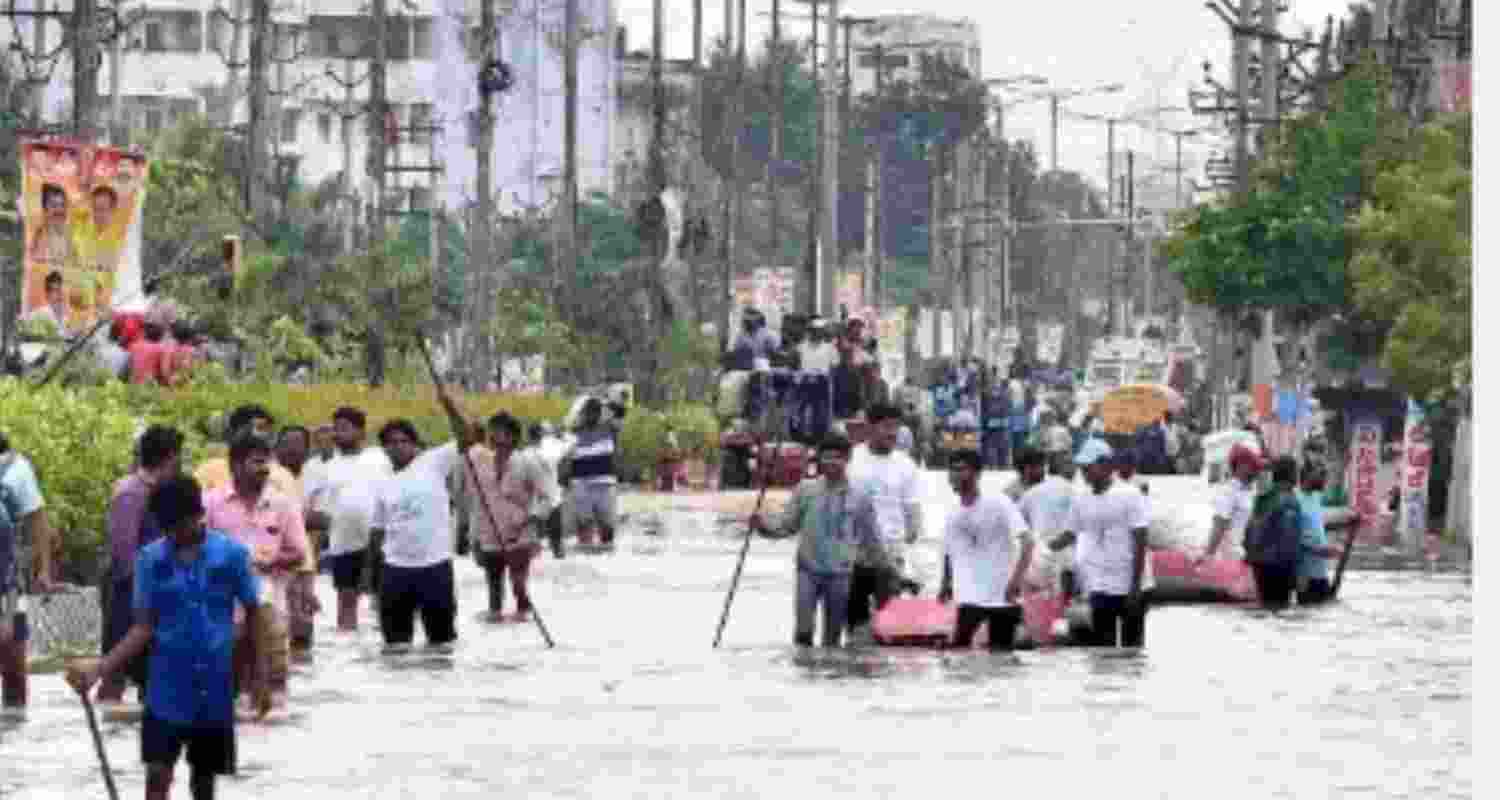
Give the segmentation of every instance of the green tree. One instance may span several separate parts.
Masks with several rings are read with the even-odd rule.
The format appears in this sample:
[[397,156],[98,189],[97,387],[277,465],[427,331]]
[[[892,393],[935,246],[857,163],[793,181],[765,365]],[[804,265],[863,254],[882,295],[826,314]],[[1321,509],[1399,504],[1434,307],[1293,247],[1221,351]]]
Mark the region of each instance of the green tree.
[[1441,400],[1472,379],[1472,241],[1473,139],[1472,116],[1464,113],[1429,123],[1415,130],[1391,158],[1381,160],[1365,202],[1353,222],[1354,250],[1351,271],[1354,304],[1362,313],[1392,326],[1384,344],[1383,362],[1397,384],[1418,399]]

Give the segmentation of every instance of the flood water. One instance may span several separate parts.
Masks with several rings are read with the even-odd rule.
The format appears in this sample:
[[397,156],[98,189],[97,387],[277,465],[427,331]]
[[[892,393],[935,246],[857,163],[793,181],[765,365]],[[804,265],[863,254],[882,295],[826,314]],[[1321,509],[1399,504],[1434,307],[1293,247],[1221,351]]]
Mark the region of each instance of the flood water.
[[[531,624],[484,625],[474,620],[485,604],[484,578],[470,560],[460,560],[460,644],[452,656],[381,657],[378,633],[368,627],[353,637],[334,634],[331,613],[321,616],[314,664],[295,667],[290,721],[239,727],[240,775],[220,783],[223,798],[744,798],[807,796],[920,797],[945,787],[989,786],[996,797],[1018,789],[1060,797],[1159,798],[1472,798],[1472,584],[1466,575],[1351,572],[1337,606],[1273,616],[1227,606],[1164,607],[1150,612],[1146,651],[1129,656],[1081,649],[1028,651],[1006,656],[866,647],[828,652],[792,648],[792,543],[755,540],[720,650],[710,648],[743,530],[723,527],[701,514],[669,517],[656,533],[626,532],[616,555],[540,559],[532,591],[558,646],[548,651]],[[0,797],[21,799],[105,797],[81,706],[58,676],[34,678],[32,709],[25,723],[0,722]],[[137,726],[105,723],[106,743],[123,797],[139,797],[143,781]],[[1200,503],[1211,491],[1195,478],[1152,479],[1157,502]],[[931,553],[948,496],[933,473],[926,542]],[[174,796],[187,797],[184,767]],[[322,601],[333,607],[326,576]]]

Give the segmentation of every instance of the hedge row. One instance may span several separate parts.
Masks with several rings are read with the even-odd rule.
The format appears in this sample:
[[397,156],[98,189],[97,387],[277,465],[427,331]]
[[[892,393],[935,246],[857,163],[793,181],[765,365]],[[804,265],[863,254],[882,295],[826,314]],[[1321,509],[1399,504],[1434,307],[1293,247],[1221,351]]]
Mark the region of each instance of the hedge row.
[[[107,505],[114,482],[127,473],[133,461],[132,445],[137,432],[147,424],[167,424],[181,429],[187,437],[186,468],[224,452],[221,436],[224,416],[235,407],[252,402],[264,405],[280,425],[301,424],[310,427],[329,421],[335,408],[348,404],[365,410],[372,435],[388,419],[409,418],[429,445],[453,438],[432,385],[372,388],[356,384],[291,385],[230,383],[209,379],[176,389],[134,386],[113,382],[96,386],[37,388],[28,381],[0,378],[0,428],[15,449],[33,462],[48,503],[49,518],[60,536],[61,578],[76,582],[93,581],[101,559]],[[717,462],[718,426],[711,409],[700,406],[682,406],[663,411],[635,408],[626,416],[617,462],[623,481],[648,481],[666,448],[667,430],[677,431],[678,444],[688,457]],[[560,425],[572,401],[562,396],[464,393],[454,391],[454,400],[467,416],[479,422],[502,408],[526,424],[546,420]]]

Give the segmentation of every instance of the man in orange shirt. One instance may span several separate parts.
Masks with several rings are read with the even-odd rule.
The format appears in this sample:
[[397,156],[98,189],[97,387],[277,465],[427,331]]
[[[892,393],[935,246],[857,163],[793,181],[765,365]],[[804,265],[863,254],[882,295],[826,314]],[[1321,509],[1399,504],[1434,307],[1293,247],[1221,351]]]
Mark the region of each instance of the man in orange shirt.
[[269,440],[252,432],[241,432],[232,440],[229,458],[232,480],[230,484],[208,492],[204,499],[207,526],[226,533],[250,548],[255,572],[263,578],[263,598],[273,610],[273,623],[277,645],[274,652],[270,680],[274,701],[284,705],[288,671],[288,592],[294,572],[309,559],[309,549],[300,500],[281,491],[270,483],[273,449]]

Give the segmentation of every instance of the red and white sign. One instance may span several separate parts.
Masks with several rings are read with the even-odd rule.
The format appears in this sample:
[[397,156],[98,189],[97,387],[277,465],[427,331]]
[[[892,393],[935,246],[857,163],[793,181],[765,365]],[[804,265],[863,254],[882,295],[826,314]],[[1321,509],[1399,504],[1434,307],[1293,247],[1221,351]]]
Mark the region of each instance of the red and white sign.
[[1408,400],[1408,404],[1400,474],[1401,512],[1398,527],[1402,542],[1424,541],[1427,529],[1428,505],[1428,492],[1433,450],[1424,410],[1419,404]]
[[1361,527],[1366,529],[1378,520],[1382,505],[1378,483],[1381,460],[1380,454],[1382,431],[1380,423],[1375,421],[1359,421],[1354,424],[1349,479],[1351,505],[1361,518]]
[[1470,62],[1451,62],[1442,64],[1438,67],[1438,75],[1439,109],[1444,112],[1466,112],[1472,110],[1472,71]]

